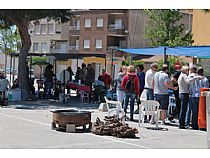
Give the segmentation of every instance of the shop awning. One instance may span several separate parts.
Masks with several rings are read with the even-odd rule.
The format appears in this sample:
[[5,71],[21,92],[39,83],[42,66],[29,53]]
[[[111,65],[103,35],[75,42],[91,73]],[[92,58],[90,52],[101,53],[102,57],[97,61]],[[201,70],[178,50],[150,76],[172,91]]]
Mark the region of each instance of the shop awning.
[[99,54],[91,53],[93,54],[81,53],[30,53],[27,55],[32,56],[52,56],[56,58],[56,60],[60,60],[75,59],[81,59],[85,57],[93,57],[106,58],[106,54]]

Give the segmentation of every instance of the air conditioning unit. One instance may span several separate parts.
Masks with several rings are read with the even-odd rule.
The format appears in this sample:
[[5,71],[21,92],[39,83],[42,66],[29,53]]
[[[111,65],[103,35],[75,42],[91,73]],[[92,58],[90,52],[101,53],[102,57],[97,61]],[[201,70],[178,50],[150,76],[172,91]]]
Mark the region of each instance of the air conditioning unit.
[[51,41],[51,45],[55,45],[56,43],[56,41]]
[[50,45],[50,50],[56,49],[55,48],[55,46],[54,45]]
[[29,34],[32,35],[33,35],[33,30],[31,29],[29,29]]

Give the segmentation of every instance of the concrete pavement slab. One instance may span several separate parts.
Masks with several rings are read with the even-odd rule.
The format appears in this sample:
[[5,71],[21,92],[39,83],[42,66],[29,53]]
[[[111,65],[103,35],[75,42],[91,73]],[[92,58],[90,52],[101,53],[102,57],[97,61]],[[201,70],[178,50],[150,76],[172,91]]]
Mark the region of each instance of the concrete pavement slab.
[[[168,130],[149,130],[145,127],[154,127],[155,125],[150,124],[146,122],[144,128],[139,128],[137,120],[139,115],[135,114],[134,118],[136,122],[125,121],[132,127],[136,127],[139,132],[136,139],[127,139],[117,138],[109,136],[101,136],[95,135],[91,133],[83,132],[80,130],[75,133],[68,133],[51,130],[52,113],[50,111],[51,109],[64,108],[70,108],[69,105],[62,105],[44,104],[43,102],[39,102],[40,106],[36,103],[26,104],[22,103],[17,104],[13,104],[7,107],[0,108],[0,148],[5,149],[5,148],[16,149],[42,149],[40,148],[47,149],[103,149],[166,149],[203,149],[207,148],[206,137],[207,133],[203,131],[189,130],[182,130],[175,126],[161,125],[159,126]],[[98,105],[91,108],[91,105],[79,105],[81,109],[86,109],[92,112],[92,122],[94,122],[98,116],[102,120],[107,113],[98,111],[97,108]],[[78,107],[78,105],[72,104],[71,107]],[[23,108],[16,108],[21,106]],[[88,108],[84,107],[87,106]]]

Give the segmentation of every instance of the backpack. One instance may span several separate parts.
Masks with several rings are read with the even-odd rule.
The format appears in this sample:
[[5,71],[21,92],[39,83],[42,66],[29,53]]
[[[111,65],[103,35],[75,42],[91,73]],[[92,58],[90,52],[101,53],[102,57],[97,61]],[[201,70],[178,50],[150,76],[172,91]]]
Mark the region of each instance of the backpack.
[[125,86],[126,92],[131,93],[135,93],[135,88],[134,81],[134,77],[132,77],[128,76],[128,81],[127,81]]

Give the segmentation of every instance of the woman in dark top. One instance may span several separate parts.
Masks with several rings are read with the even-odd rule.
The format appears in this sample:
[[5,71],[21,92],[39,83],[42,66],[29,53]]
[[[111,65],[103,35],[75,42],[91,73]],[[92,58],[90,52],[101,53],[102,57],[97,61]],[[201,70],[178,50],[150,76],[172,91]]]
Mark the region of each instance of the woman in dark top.
[[[179,89],[175,90],[173,90],[174,95],[176,104],[176,106],[173,110],[168,119],[169,119],[171,122],[174,118],[176,114],[179,118],[179,116],[181,106],[181,102],[179,96]],[[172,74],[171,82],[173,83],[173,87],[178,87],[178,82],[177,82],[179,77],[181,73],[180,71],[175,71],[173,75]]]
[[50,63],[45,69],[44,75],[45,79],[45,84],[44,82],[45,88],[45,98],[48,99],[52,98],[51,90],[53,87],[53,78],[55,75],[52,70],[53,68],[53,67]]

